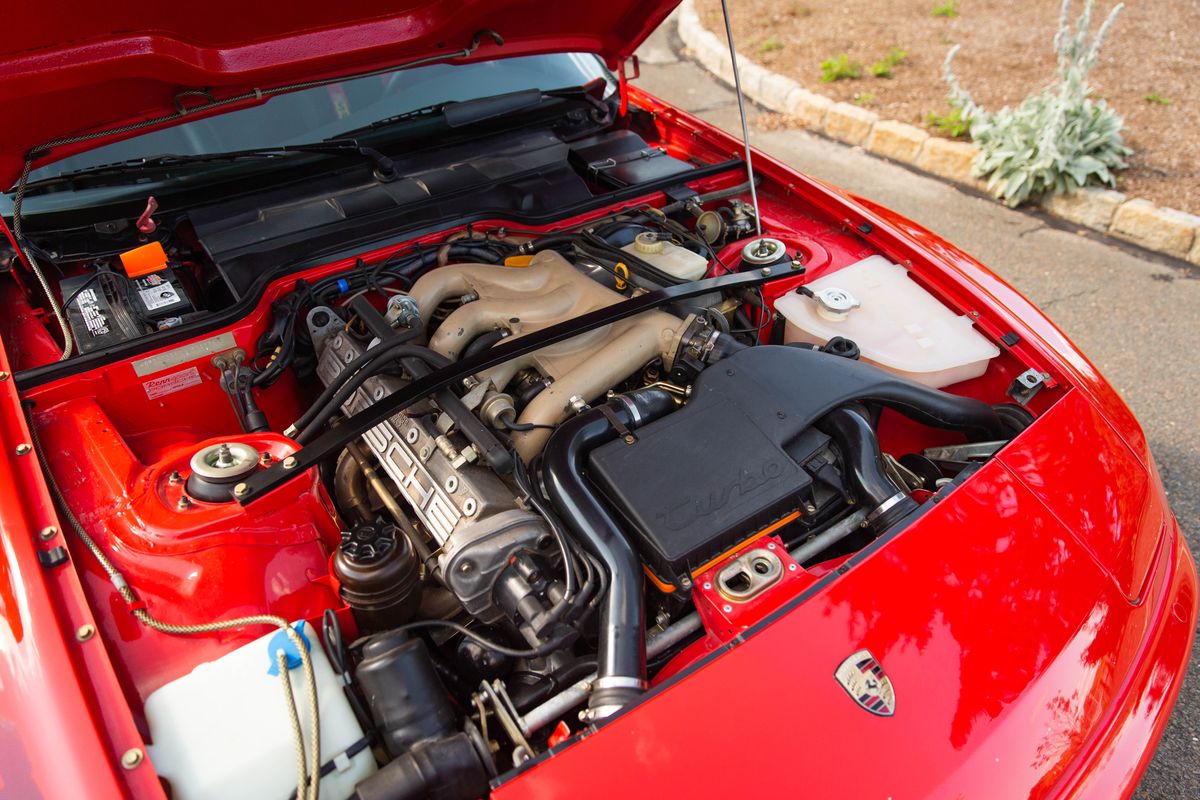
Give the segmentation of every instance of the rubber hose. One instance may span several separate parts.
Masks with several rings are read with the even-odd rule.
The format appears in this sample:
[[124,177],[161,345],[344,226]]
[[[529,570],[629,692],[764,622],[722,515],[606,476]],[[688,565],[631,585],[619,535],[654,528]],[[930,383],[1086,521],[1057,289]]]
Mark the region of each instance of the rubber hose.
[[868,509],[867,524],[876,534],[881,533],[916,509],[919,504],[889,478],[885,470],[881,450],[864,408],[856,404],[841,407],[829,413],[817,423],[817,427],[832,437],[842,454],[844,478],[849,481],[861,505]]
[[546,445],[543,457],[543,475],[546,491],[567,528],[599,559],[611,580],[601,608],[596,689],[588,704],[597,718],[609,715],[641,694],[646,685],[645,626],[640,562],[615,519],[586,484],[583,476],[589,451],[619,436],[607,414],[611,414],[630,431],[676,409],[673,395],[659,388],[649,387],[618,396],[604,407],[587,411],[561,425]]

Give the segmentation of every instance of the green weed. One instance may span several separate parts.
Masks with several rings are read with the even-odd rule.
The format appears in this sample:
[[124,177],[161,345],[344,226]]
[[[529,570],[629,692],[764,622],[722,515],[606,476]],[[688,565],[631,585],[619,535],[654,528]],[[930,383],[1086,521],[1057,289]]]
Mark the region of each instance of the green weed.
[[962,108],[953,108],[946,115],[933,112],[928,112],[926,116],[926,124],[937,133],[950,138],[961,138],[967,134],[969,127],[969,121],[963,118]]
[[872,74],[878,78],[892,78],[894,73],[894,69],[906,59],[907,52],[900,48],[893,48],[889,54],[882,59],[872,64],[869,68]]
[[824,60],[820,64],[822,74],[821,81],[825,83],[831,83],[839,80],[860,78],[862,73],[862,65],[858,62],[851,62],[846,53],[842,53],[834,57]]
[[958,16],[959,12],[957,8],[957,0],[943,0],[934,4],[931,10],[931,15],[935,17],[946,18],[953,18]]
[[778,51],[784,49],[784,44],[775,36],[773,35],[769,37],[760,45],[759,50],[761,54],[766,54]]

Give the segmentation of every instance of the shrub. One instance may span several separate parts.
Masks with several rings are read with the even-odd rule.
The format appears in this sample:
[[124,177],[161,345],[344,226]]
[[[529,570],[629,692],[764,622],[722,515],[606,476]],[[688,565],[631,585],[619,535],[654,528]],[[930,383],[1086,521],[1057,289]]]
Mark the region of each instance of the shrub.
[[844,79],[857,79],[861,77],[862,64],[855,62],[851,62],[847,54],[843,53],[835,57],[824,60],[820,64],[822,75],[821,82],[830,83]]
[[1055,80],[1040,92],[1025,99],[1014,108],[1006,107],[994,112],[982,108],[959,84],[951,68],[958,46],[951,49],[943,66],[944,77],[950,87],[950,103],[968,123],[970,136],[982,149],[974,165],[977,174],[988,179],[989,190],[1011,207],[1045,193],[1073,193],[1077,188],[1090,184],[1116,185],[1115,170],[1126,167],[1124,158],[1132,152],[1122,141],[1123,118],[1102,99],[1094,100],[1086,78],[1096,63],[1098,51],[1123,5],[1116,5],[1089,42],[1090,19],[1094,0],[1084,0],[1083,9],[1072,31],[1068,18],[1072,0],[1063,0],[1054,46],[1058,57],[1058,74]]
[[1143,100],[1148,103],[1166,106],[1172,105],[1173,100],[1156,92],[1153,92],[1144,96]]

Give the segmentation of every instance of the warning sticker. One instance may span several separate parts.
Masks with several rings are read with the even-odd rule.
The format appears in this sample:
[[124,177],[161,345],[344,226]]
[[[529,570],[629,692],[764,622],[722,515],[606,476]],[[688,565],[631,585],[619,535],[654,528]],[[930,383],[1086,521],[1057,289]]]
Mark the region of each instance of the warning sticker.
[[101,308],[99,300],[95,290],[87,289],[80,293],[75,303],[83,318],[88,333],[93,337],[105,336],[111,332],[108,321]]
[[149,399],[156,399],[199,384],[203,381],[196,366],[187,369],[143,382],[144,389]]
[[143,304],[149,312],[178,303],[182,300],[172,284],[164,281],[161,285],[139,290],[139,295]]

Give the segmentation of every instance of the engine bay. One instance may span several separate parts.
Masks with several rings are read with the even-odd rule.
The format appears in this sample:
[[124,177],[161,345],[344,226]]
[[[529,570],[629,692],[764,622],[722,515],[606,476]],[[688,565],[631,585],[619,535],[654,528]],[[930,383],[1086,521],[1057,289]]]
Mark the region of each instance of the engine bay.
[[[473,797],[557,747],[570,746],[723,647],[732,645],[860,553],[902,533],[1054,402],[1063,388],[1021,359],[999,322],[982,318],[948,282],[871,240],[871,232],[763,180],[761,220],[746,201],[745,173],[689,157],[643,130],[561,143],[528,136],[476,171],[539,201],[534,215],[633,188],[637,198],[542,222],[495,209],[517,200],[477,197],[471,217],[367,248],[343,233],[337,258],[325,258],[304,230],[329,223],[363,225],[380,207],[404,208],[442,190],[458,210],[461,172],[437,165],[409,180],[328,196],[279,198],[239,214],[213,206],[143,243],[131,229],[105,233],[112,253],[92,243],[57,286],[83,356],[76,366],[45,364],[54,346],[39,309],[10,285],[6,346],[29,366],[22,392],[41,453],[75,533],[61,549],[79,572],[116,672],[171,797],[217,796],[252,779],[267,795],[289,785],[292,744],[284,707],[288,697],[301,727],[320,717],[321,793],[333,798]],[[205,629],[204,623],[268,614],[293,622],[294,635],[251,624]],[[273,274],[261,264],[293,259],[300,248],[316,249],[312,262]],[[79,233],[45,233],[44,247],[66,253]]]

